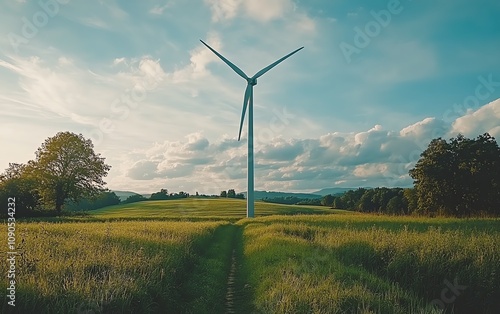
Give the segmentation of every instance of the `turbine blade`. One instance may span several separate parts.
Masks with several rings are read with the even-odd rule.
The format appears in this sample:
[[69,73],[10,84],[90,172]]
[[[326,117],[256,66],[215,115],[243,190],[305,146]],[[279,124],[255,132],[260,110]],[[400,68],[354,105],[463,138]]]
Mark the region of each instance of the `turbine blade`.
[[249,101],[252,87],[250,84],[247,84],[247,87],[245,91],[244,100],[241,118],[239,130],[238,141],[240,141],[242,130],[243,124],[247,106]]
[[294,51],[283,57],[275,62],[264,68],[255,74],[252,78],[252,79],[256,79],[261,76],[274,67],[292,55],[304,48],[305,47],[300,47],[302,48],[297,49]]
[[235,65],[228,60],[223,56],[216,51],[203,41],[201,39],[200,41],[208,48],[222,60],[230,67],[239,75],[246,80],[248,80],[248,76],[240,69]]

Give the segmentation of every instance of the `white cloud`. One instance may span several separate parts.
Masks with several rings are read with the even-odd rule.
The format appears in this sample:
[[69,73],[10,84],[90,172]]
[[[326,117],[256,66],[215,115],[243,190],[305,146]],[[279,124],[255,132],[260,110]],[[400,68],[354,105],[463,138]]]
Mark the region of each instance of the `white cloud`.
[[296,30],[309,31],[315,30],[315,24],[313,20],[309,18],[306,14],[297,9],[297,7],[292,0],[275,0],[271,1],[263,0],[204,0],[205,4],[209,6],[212,13],[212,22],[220,22],[235,19],[238,15],[247,17],[260,22],[265,23],[276,20],[290,19]]
[[167,3],[162,6],[158,5],[154,6],[149,12],[150,14],[157,15],[162,15],[166,9],[167,9],[171,8],[174,4],[174,2],[173,1],[168,1]]
[[58,59],[58,64],[61,66],[68,66],[73,65],[73,60],[70,59],[70,58],[63,56]]
[[[207,65],[212,62],[219,60],[217,56],[212,52],[204,46],[200,45],[196,48],[190,52],[190,64],[180,69],[176,70],[173,74],[173,78],[174,82],[179,83],[186,82],[198,78],[202,77],[208,74]],[[206,42],[214,49],[220,51],[222,46],[221,40],[218,34],[214,32],[208,33],[208,38]]]
[[469,137],[475,137],[486,132],[490,133],[490,135],[496,138],[500,138],[500,98],[484,106],[481,107],[475,111],[469,111],[463,116],[456,119],[452,125],[452,134],[459,133]]
[[297,29],[305,33],[311,33],[315,31],[316,29],[316,24],[314,20],[309,17],[305,14],[301,14],[297,16],[297,20],[296,25]]
[[236,15],[239,9],[239,7],[243,0],[203,0],[210,8],[212,12],[212,21],[215,22],[233,19]]
[[113,65],[118,65],[124,63],[126,63],[126,58],[122,57],[120,58],[115,58],[113,62]]
[[447,133],[449,126],[442,120],[434,118],[425,118],[425,119],[416,123],[411,125],[404,128],[399,132],[402,137],[411,137],[419,139],[429,138],[434,138],[441,137]]
[[375,177],[382,175],[388,171],[388,167],[386,164],[382,163],[379,163],[375,164],[364,164],[355,166],[353,173],[356,177],[366,178]]
[[79,80],[84,73],[75,68],[70,60],[65,57],[58,58],[57,65],[53,67],[37,57],[33,57],[26,59],[14,57],[9,60],[11,61],[0,60],[0,66],[10,70],[19,77],[19,86],[25,92],[21,102],[27,103],[30,107],[36,108],[40,111],[49,112],[57,116],[69,118],[77,123],[90,124],[94,123],[92,118],[82,112],[80,105],[82,105],[82,100],[87,91],[80,86]]
[[294,7],[292,0],[276,0],[272,1],[262,0],[248,0],[250,1],[245,1],[243,6],[246,14],[250,17],[256,20],[263,22],[267,22],[275,19],[279,19],[284,17],[288,13],[292,12]]
[[[376,125],[367,131],[346,133],[337,132],[325,134],[316,139],[286,139],[276,137],[264,143],[256,143],[255,151],[256,175],[256,188],[281,190],[285,188],[292,190],[299,190],[307,186],[311,189],[329,186],[336,182],[345,186],[356,186],[369,184],[380,186],[408,186],[412,182],[408,173],[429,141],[436,127],[443,133],[442,122],[433,118],[427,118],[403,129],[399,132],[385,131],[381,125]],[[246,149],[242,143],[227,139],[222,139],[211,144],[200,131],[186,136],[183,140],[158,144],[138,155],[133,155],[138,159],[129,173],[129,177],[135,179],[144,179],[171,178],[173,184],[179,179],[197,181],[200,186],[211,186],[213,180],[241,189],[245,188],[246,164]],[[151,168],[156,172],[151,175]],[[141,175],[142,167],[145,174]]]
[[83,24],[84,25],[95,28],[105,29],[109,29],[110,28],[108,24],[103,20],[97,17],[93,16],[94,17],[87,17],[79,18],[79,22]]
[[[36,116],[47,115],[53,119],[63,119],[85,126],[98,126],[101,117],[110,117],[110,103],[115,99],[130,95],[130,89],[146,82],[157,82],[157,87],[146,91],[142,104],[122,108],[130,111],[127,118],[114,120],[116,131],[106,135],[112,140],[102,147],[104,157],[109,153],[115,167],[109,181],[117,186],[127,185],[136,190],[163,188],[168,181],[170,187],[187,190],[196,188],[205,193],[215,193],[222,189],[233,188],[244,192],[246,184],[246,141],[237,142],[234,137],[225,136],[216,140],[208,140],[216,134],[222,134],[220,123],[211,123],[211,119],[236,121],[232,127],[237,127],[240,107],[224,117],[225,111],[218,108],[215,118],[191,114],[199,108],[212,112],[204,104],[192,99],[186,87],[193,88],[200,84],[200,80],[208,73],[207,65],[215,59],[207,48],[201,47],[191,51],[190,64],[179,70],[169,73],[164,70],[159,61],[147,56],[139,58],[117,58],[112,63],[121,65],[118,73],[95,73],[79,66],[78,62],[62,55],[51,61],[34,57],[25,59],[16,57],[0,61],[0,66],[19,79],[19,90],[4,91],[0,99],[12,105],[11,115],[27,116],[26,112],[33,111]],[[408,173],[431,139],[460,132],[473,137],[487,131],[498,137],[500,116],[500,100],[496,100],[454,121],[452,126],[437,118],[426,118],[398,131],[387,131],[380,124],[363,131],[343,133],[339,132],[327,133],[315,138],[281,137],[273,133],[264,141],[256,141],[256,189],[293,190],[321,188],[338,182],[345,186],[373,185],[379,186],[411,185]],[[216,35],[211,35],[209,42],[218,48],[222,45]],[[188,126],[183,106],[188,99],[190,115]],[[123,146],[136,147],[129,154],[123,154]],[[193,125],[208,128],[193,133]],[[177,137],[170,135],[166,141],[164,134],[176,132]],[[234,91],[235,99],[240,100],[240,91]],[[167,104],[173,101],[180,102],[181,106]],[[142,136],[129,143],[131,138],[138,134]],[[200,89],[204,96],[207,89]],[[214,91],[220,94],[224,88]]]

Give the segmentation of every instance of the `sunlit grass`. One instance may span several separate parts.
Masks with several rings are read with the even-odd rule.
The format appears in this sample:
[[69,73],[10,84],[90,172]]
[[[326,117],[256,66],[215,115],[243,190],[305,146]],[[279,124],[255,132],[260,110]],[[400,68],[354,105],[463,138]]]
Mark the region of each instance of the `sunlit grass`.
[[[17,259],[17,311],[24,313],[72,313],[90,311],[97,313],[223,313],[232,251],[238,258],[235,283],[234,304],[244,313],[441,313],[432,304],[440,301],[456,314],[469,311],[495,313],[500,299],[500,219],[471,219],[395,217],[362,214],[317,207],[256,203],[256,219],[246,219],[245,200],[217,199],[184,199],[168,201],[154,201],[115,206],[91,212],[89,216],[76,218],[72,217],[18,222],[17,239],[19,255]],[[467,287],[451,302],[443,302],[442,291],[447,288],[445,280]],[[0,271],[6,273],[7,263],[0,263]],[[6,281],[2,281],[0,288],[6,290]],[[2,311],[6,311],[5,296]]]
[[[483,220],[433,219],[360,215],[333,215],[329,216],[264,217],[253,220],[245,219],[238,223],[244,227],[244,246],[245,268],[249,274],[249,282],[255,289],[254,307],[259,311],[267,313],[424,313],[441,312],[431,304],[434,299],[441,301],[443,289],[447,288],[444,279],[452,283],[456,280],[459,285],[467,286],[453,302],[443,304],[451,308],[483,310],[492,313],[500,285],[500,220]],[[447,297],[454,296],[448,291]]]
[[[84,308],[100,312],[156,312],[160,308],[169,308],[174,309],[182,307],[183,297],[178,288],[186,276],[185,270],[196,258],[197,251],[208,243],[216,228],[225,222],[166,222],[144,221],[140,222],[82,223],[62,223],[58,224],[40,223],[19,224],[18,250],[21,254],[18,258],[17,275],[18,280],[16,309],[26,313],[73,313]],[[6,263],[1,263],[0,269],[2,273],[6,273]]]
[[[98,210],[87,212],[91,215],[97,218],[173,218],[177,219],[186,218],[192,219],[196,218],[209,219],[226,219],[237,220],[246,217],[246,200],[230,199],[206,199],[188,198],[187,199],[160,201],[147,201],[135,203],[112,206]],[[285,205],[260,202],[255,202],[255,209],[256,216],[278,215],[313,214],[322,214],[340,212],[340,211],[318,206],[307,206]]]

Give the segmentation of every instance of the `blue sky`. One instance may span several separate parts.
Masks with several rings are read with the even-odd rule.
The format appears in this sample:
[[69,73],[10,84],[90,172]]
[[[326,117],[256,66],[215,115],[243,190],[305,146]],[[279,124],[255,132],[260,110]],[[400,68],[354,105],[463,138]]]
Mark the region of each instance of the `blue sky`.
[[382,1],[201,0],[173,1],[86,1],[70,0],[3,1],[0,13],[0,146],[0,168],[6,168],[9,162],[27,163],[44,140],[60,131],[71,131],[92,139],[97,150],[113,168],[106,179],[111,189],[153,192],[163,188],[213,194],[225,189],[246,190],[246,124],[241,143],[237,139],[245,82],[198,41],[203,39],[250,75],[300,46],[306,47],[260,78],[255,90],[256,189],[291,191],[313,191],[324,187],[389,186],[410,186],[412,182],[407,173],[432,138],[456,136],[460,132],[472,138],[486,131],[498,138],[500,134],[500,3],[494,0]]

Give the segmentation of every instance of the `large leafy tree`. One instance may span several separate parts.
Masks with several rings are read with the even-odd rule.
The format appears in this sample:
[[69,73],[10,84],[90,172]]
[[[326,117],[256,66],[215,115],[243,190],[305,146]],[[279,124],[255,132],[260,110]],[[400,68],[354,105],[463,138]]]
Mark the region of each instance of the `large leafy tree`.
[[103,191],[106,183],[102,180],[107,174],[111,167],[104,162],[105,158],[94,152],[94,148],[91,140],[84,138],[81,134],[77,135],[70,132],[59,132],[54,137],[48,138],[36,152],[36,160],[29,165],[33,168],[33,174],[39,183],[39,191],[45,202],[53,207],[60,212],[64,204],[68,201],[78,202],[81,198],[93,197]]
[[426,150],[421,155],[414,168],[410,170],[409,174],[414,180],[415,188],[417,192],[418,206],[421,212],[427,214],[433,214],[437,212],[443,212],[448,208],[453,207],[454,200],[453,196],[455,193],[453,190],[453,169],[457,167],[453,164],[453,155],[449,144],[444,139],[439,138],[431,141]]
[[473,215],[479,212],[498,213],[500,205],[500,149],[495,139],[486,133],[474,139],[469,139],[460,134],[448,142],[440,138],[431,141],[427,149],[423,152],[414,169],[410,170],[410,175],[414,180],[419,210],[425,213],[441,213],[459,216]]

